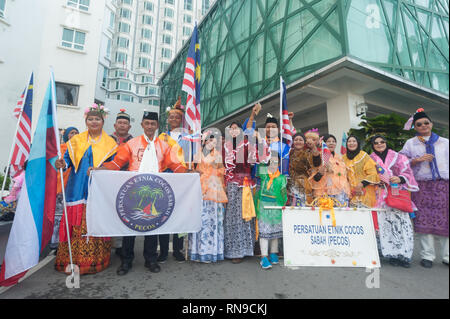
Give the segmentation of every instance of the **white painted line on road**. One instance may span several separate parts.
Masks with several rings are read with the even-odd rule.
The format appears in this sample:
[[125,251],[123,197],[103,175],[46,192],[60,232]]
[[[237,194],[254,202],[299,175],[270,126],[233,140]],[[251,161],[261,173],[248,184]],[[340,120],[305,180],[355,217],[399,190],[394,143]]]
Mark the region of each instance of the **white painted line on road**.
[[[28,271],[25,275],[25,276],[21,278],[18,282],[19,283],[20,283],[45,266],[54,259],[55,259],[56,255],[53,254],[53,250],[51,253],[51,255],[49,255],[42,260],[35,266]],[[1,287],[0,290],[0,294],[1,294],[5,292],[11,288],[15,286],[16,285],[11,285],[13,286],[5,287]]]

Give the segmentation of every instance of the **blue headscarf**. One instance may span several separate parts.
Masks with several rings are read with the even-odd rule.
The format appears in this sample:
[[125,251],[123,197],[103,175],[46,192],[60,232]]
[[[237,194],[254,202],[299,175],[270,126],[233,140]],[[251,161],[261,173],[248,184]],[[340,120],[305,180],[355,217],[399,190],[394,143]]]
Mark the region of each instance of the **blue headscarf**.
[[73,130],[76,130],[78,134],[79,133],[78,129],[74,127],[69,127],[64,131],[63,138],[64,143],[67,143],[69,139],[68,137],[69,133]]

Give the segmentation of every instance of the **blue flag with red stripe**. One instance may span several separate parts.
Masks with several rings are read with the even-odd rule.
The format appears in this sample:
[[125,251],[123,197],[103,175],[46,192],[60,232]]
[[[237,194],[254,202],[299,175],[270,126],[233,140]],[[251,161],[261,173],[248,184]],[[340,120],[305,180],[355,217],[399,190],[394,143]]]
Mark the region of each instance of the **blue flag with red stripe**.
[[49,242],[52,236],[56,198],[57,169],[53,166],[59,154],[58,129],[56,122],[56,99],[54,78],[52,73],[48,88],[46,92],[35,132],[25,173],[25,179],[18,202],[14,220],[9,237],[0,276],[0,286],[9,286],[14,284],[25,275],[28,270],[38,264],[40,254]]

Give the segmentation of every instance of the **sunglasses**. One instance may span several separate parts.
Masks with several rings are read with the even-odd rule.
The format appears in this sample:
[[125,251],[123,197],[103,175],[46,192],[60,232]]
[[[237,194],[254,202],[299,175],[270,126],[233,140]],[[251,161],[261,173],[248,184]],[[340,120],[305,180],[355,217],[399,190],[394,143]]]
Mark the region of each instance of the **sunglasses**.
[[426,121],[422,123],[420,122],[415,124],[416,127],[421,127],[423,125],[428,125],[431,123],[427,121]]
[[387,143],[385,141],[381,141],[379,142],[375,142],[372,144],[376,145],[385,144]]

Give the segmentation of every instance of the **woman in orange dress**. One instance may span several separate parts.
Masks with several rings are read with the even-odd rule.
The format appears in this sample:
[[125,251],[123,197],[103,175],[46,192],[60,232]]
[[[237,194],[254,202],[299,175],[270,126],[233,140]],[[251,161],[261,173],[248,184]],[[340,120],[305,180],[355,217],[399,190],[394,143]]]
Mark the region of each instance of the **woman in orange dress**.
[[334,198],[347,207],[348,205],[350,194],[350,185],[347,176],[347,168],[342,157],[335,152],[337,141],[335,137],[330,134],[326,134],[323,138],[323,140],[326,144],[330,152],[329,160],[325,162],[323,161],[322,165],[319,170],[319,173],[309,179],[314,191],[314,195],[316,198],[326,194],[327,195]]
[[217,138],[213,135],[207,135],[203,147],[202,152],[197,153],[195,157],[197,165],[196,171],[200,173],[200,178],[203,196],[202,217],[202,226],[200,232],[189,235],[189,255],[191,260],[199,262],[209,263],[224,260],[224,232],[223,223],[225,211],[225,205],[228,201],[225,190],[224,179],[225,170],[223,165],[221,152],[216,149],[218,143]]

